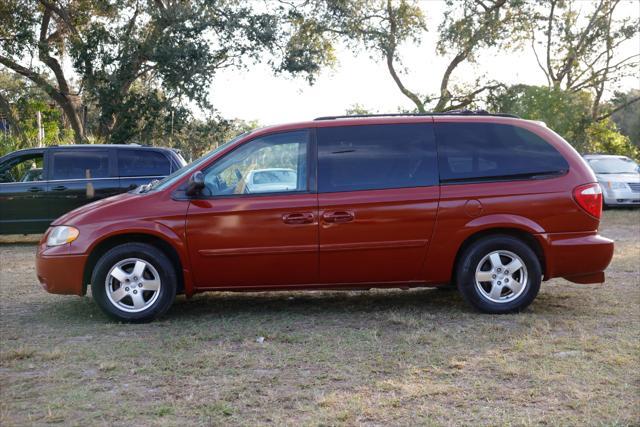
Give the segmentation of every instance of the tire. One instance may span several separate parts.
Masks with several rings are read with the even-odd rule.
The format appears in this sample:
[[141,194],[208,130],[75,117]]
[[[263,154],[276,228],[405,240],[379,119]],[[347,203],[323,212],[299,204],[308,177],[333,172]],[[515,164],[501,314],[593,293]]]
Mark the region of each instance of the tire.
[[516,238],[505,235],[495,235],[478,240],[466,248],[459,259],[456,271],[457,288],[467,303],[482,312],[493,314],[502,314],[518,312],[528,307],[538,294],[542,278],[540,262],[532,249],[524,242]]
[[177,279],[174,267],[170,260],[162,251],[152,245],[141,243],[127,243],[115,247],[106,252],[97,262],[92,273],[91,283],[93,298],[101,309],[109,316],[114,319],[127,322],[140,323],[148,322],[164,314],[170,307],[175,299]]

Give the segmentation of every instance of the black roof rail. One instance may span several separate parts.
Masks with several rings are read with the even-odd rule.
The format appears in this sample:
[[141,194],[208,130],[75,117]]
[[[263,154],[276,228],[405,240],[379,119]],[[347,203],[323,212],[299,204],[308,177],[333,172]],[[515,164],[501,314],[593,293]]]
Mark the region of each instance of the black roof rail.
[[458,115],[467,115],[490,116],[514,118],[520,118],[519,116],[505,113],[491,113],[485,110],[452,110],[444,112],[409,113],[390,113],[368,114],[341,115],[331,116],[324,116],[315,118],[314,121],[331,120],[345,118],[361,118],[384,117],[423,116],[435,116]]

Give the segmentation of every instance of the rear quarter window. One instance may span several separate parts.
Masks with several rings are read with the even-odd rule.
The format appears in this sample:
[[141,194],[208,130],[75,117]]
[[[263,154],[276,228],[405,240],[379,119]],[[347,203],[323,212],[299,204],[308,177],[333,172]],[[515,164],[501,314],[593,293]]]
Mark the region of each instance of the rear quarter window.
[[169,175],[171,167],[169,159],[160,152],[151,150],[142,150],[126,149],[124,150],[118,150],[118,175],[121,177],[129,177],[148,176],[152,177]]
[[533,175],[562,174],[569,170],[569,165],[562,155],[551,145],[543,139],[530,131],[513,125],[486,123],[461,123],[437,123],[435,128],[438,143],[440,179],[444,183],[483,180],[497,180],[527,178]]

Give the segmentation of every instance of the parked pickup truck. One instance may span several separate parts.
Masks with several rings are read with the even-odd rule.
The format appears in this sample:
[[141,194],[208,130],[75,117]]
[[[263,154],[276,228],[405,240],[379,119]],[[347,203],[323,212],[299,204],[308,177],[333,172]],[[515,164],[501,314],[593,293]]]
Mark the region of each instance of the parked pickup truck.
[[92,145],[86,144],[27,149],[16,151],[0,158],[0,234],[20,234],[44,232],[53,220],[70,211],[89,202],[127,191],[156,179],[160,179],[185,166],[185,161],[178,152],[168,148],[147,147],[135,145]]

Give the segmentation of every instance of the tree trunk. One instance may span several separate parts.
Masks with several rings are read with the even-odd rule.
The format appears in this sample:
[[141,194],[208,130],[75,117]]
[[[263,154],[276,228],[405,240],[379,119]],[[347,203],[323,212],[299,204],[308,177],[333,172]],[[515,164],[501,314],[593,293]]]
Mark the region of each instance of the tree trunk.
[[0,64],[4,65],[19,74],[29,79],[48,94],[58,105],[62,109],[74,132],[74,138],[77,144],[85,142],[85,134],[80,114],[79,97],[63,93],[51,84],[41,75],[38,72],[20,65],[9,58],[0,56]]
[[63,103],[66,105],[61,105],[74,132],[74,138],[76,143],[78,144],[86,142],[86,138],[84,126],[81,113],[82,109],[81,100],[79,96],[67,95],[63,97],[66,101]]

